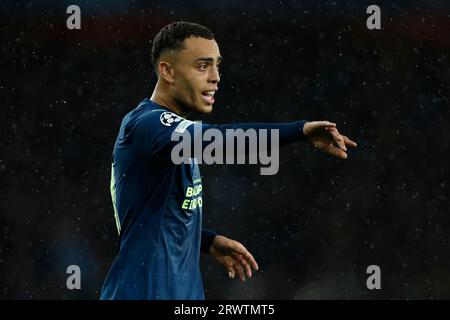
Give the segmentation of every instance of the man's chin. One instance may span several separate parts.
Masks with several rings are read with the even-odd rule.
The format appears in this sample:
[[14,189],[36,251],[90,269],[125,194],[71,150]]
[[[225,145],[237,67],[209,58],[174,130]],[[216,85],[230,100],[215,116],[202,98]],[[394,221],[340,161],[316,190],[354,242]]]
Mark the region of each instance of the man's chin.
[[199,108],[198,112],[206,114],[212,112],[213,108],[213,105],[203,105]]

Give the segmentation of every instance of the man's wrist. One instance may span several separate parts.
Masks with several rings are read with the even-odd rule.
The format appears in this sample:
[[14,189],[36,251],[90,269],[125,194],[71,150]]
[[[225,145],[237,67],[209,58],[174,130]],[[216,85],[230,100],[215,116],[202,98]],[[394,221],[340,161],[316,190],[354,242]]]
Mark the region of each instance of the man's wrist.
[[301,120],[299,121],[298,122],[298,128],[300,132],[300,140],[306,140],[309,138],[305,135],[304,128],[305,124],[309,122],[310,121],[305,120]]

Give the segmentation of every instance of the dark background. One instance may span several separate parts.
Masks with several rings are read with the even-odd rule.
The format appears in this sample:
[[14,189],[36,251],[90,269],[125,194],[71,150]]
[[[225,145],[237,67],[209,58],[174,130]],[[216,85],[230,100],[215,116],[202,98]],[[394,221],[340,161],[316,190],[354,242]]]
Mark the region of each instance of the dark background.
[[[308,120],[330,120],[336,122],[341,131],[359,143],[345,162],[314,150],[310,143],[301,142],[282,148],[280,170],[276,176],[260,176],[258,166],[202,166],[204,189],[204,225],[243,243],[254,255],[262,270],[244,284],[229,280],[224,269],[207,256],[201,259],[207,299],[305,299],[450,298],[449,172],[450,6],[447,1],[206,1],[22,1],[1,0],[0,9],[0,236],[0,299],[97,299],[104,279],[117,250],[117,236],[109,190],[111,152],[122,117],[152,92],[155,80],[150,59],[151,41],[158,30],[176,19],[197,22],[212,28],[224,57],[220,87],[212,115],[197,118],[211,123]],[[66,7],[72,3],[81,6],[82,30],[72,32],[66,28]],[[81,266],[83,289],[71,291],[66,288],[66,267],[72,264]],[[381,6],[382,30],[366,29],[366,7],[372,3]],[[380,265],[382,289],[371,291],[366,288],[366,267],[373,264]]]

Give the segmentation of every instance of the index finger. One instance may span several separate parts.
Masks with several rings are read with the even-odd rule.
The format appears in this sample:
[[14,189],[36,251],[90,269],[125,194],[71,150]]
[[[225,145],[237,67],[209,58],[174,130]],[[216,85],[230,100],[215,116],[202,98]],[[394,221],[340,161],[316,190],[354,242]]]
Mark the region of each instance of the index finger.
[[317,121],[315,122],[318,126],[323,127],[336,127],[336,123],[335,123],[328,121]]

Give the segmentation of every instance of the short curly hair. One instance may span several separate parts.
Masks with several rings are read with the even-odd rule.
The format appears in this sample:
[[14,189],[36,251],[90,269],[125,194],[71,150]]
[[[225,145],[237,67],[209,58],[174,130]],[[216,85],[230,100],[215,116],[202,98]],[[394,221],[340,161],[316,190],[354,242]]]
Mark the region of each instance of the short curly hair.
[[214,35],[211,30],[201,25],[200,24],[182,21],[174,22],[162,28],[156,35],[152,45],[152,61],[156,71],[157,69],[157,63],[163,51],[168,50],[175,50],[177,51],[183,48],[183,43],[186,38],[193,37],[201,37],[210,40],[214,39]]

